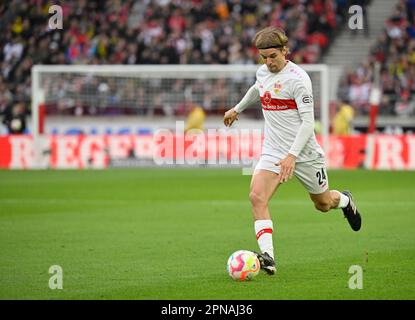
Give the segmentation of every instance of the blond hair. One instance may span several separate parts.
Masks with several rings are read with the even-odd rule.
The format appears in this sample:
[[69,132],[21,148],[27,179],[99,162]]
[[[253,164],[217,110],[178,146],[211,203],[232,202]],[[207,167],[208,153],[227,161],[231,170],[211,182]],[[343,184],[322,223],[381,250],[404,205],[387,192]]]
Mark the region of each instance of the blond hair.
[[287,46],[288,38],[283,30],[279,28],[273,27],[267,27],[257,32],[254,37],[253,42],[257,49],[280,48]]

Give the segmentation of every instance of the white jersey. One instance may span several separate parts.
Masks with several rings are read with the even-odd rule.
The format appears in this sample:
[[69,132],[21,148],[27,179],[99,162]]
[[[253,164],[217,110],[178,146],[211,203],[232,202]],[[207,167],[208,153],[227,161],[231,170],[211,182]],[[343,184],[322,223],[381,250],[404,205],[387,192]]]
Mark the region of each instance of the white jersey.
[[255,87],[258,91],[261,102],[263,114],[265,119],[264,140],[262,154],[270,154],[282,159],[290,152],[297,156],[296,162],[302,162],[314,160],[320,157],[324,157],[324,153],[317,141],[315,136],[314,131],[301,150],[298,150],[298,154],[292,150],[296,137],[302,123],[302,116],[307,113],[311,113],[314,121],[314,110],[311,81],[307,73],[301,68],[289,60],[284,68],[277,73],[271,73],[265,64],[257,70]]

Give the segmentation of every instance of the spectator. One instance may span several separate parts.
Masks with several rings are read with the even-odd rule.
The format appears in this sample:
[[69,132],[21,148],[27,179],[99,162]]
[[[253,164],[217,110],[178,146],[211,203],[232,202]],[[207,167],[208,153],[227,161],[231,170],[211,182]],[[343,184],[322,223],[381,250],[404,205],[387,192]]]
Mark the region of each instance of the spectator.
[[202,130],[204,130],[204,124],[206,116],[205,112],[201,106],[193,104],[191,104],[190,107],[190,111],[187,119],[185,131],[186,132],[193,129]]
[[26,128],[26,112],[24,104],[25,103],[19,102],[10,107],[6,108],[5,112],[4,110],[4,115],[3,124],[5,124],[8,130],[9,134],[21,134],[25,132]]
[[341,101],[338,107],[338,110],[333,120],[333,133],[336,135],[349,135],[351,132],[351,120],[352,122],[354,116],[354,112],[353,108],[349,105],[347,100],[343,100],[345,101]]
[[408,91],[405,91],[401,93],[401,98],[396,102],[395,107],[395,113],[399,116],[409,116],[414,114],[415,108],[415,101],[414,99],[410,100],[410,95]]
[[360,78],[356,77],[349,89],[349,97],[350,101],[353,105],[359,112],[360,113],[367,114],[369,105],[370,92],[371,88],[371,83],[369,82],[365,82]]

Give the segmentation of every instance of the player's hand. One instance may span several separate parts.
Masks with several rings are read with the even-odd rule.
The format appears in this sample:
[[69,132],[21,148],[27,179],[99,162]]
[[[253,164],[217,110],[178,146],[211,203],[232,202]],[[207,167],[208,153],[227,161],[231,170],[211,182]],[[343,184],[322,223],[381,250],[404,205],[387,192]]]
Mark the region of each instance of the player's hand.
[[288,154],[286,157],[274,165],[279,166],[280,166],[280,183],[282,183],[286,182],[290,179],[291,179],[294,173],[296,157],[292,154]]
[[224,113],[224,124],[226,127],[230,127],[236,119],[237,121],[238,119],[238,114],[233,108]]

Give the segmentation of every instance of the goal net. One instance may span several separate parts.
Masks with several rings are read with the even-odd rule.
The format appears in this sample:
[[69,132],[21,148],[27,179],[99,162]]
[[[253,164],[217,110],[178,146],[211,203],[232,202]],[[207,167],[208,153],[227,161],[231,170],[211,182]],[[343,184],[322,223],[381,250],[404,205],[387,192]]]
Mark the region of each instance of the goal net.
[[[45,163],[45,149],[42,137],[52,134],[47,129],[48,117],[65,117],[66,121],[78,120],[84,117],[102,119],[130,116],[135,118],[152,119],[157,123],[161,119],[174,119],[187,114],[190,105],[200,105],[208,115],[223,116],[223,112],[238,103],[248,89],[255,81],[255,75],[258,65],[98,65],[37,65],[32,68],[32,130],[34,150],[34,167],[42,167]],[[329,94],[328,69],[327,65],[302,65],[312,79],[316,120],[319,125],[318,131],[321,135],[322,147],[328,150],[329,114]],[[249,108],[244,111],[243,119],[261,119],[261,108]]]

